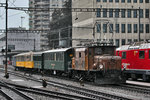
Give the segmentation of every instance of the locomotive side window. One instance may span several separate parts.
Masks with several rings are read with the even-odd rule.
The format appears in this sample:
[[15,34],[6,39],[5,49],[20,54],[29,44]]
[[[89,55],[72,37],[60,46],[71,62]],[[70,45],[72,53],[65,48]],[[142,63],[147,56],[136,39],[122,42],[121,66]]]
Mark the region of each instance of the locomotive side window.
[[126,52],[122,52],[122,59],[126,59]]
[[145,57],[145,52],[143,51],[139,51],[139,57],[140,59],[144,59]]
[[150,49],[149,51],[149,60],[150,58]]
[[119,55],[119,50],[117,53],[118,57]]
[[81,58],[81,52],[79,52],[79,58]]

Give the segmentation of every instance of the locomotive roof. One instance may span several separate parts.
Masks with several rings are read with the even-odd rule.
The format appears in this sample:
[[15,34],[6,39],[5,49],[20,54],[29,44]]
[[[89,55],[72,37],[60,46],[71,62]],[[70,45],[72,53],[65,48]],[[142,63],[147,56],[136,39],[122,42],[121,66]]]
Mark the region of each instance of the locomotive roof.
[[46,51],[43,53],[55,52],[64,52],[72,48],[62,48],[60,49],[55,49]]
[[117,51],[122,50],[127,50],[140,49],[146,49],[150,48],[150,43],[141,43],[143,44],[133,45],[125,45],[120,47],[116,49]]

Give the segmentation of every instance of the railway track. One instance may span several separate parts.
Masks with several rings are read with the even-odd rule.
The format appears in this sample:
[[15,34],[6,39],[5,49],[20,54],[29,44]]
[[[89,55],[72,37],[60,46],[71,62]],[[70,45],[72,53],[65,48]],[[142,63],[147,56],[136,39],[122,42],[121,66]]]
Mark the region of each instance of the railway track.
[[135,85],[129,84],[122,84],[118,87],[121,89],[123,89],[129,91],[141,93],[145,94],[150,95],[150,87],[144,86]]
[[[14,92],[18,99],[19,98],[21,100],[23,99],[28,100],[36,100],[22,92],[19,91],[19,90],[8,85],[4,82],[0,81],[1,91],[0,90],[1,93],[6,99],[11,100],[15,100],[15,99],[9,96],[10,90],[14,95]],[[8,91],[4,92],[3,90],[5,90],[8,89],[9,90],[9,94]]]
[[82,100],[93,100],[90,98],[86,97],[78,96],[67,94],[62,93],[48,90],[39,89],[25,86],[18,85],[10,83],[5,82],[7,83],[5,84],[9,84],[7,85],[11,86],[20,91],[26,92],[38,95],[46,96],[52,98],[60,99],[65,100],[75,100],[73,99],[79,100],[77,99]]
[[11,97],[6,93],[2,90],[0,88],[0,94],[6,98],[8,100],[13,100],[13,98]]
[[[81,88],[76,86],[68,85],[61,83],[60,83],[53,81],[47,81],[47,84],[51,86],[57,87],[62,89],[67,90],[71,92],[72,92],[82,95],[91,99],[94,99],[107,100],[115,99],[118,100],[116,99],[121,100],[131,100],[131,99],[120,96],[110,94],[102,92],[91,90],[83,88]],[[42,81],[38,79],[32,77],[24,76],[23,75],[18,73],[17,74],[14,72],[10,72],[9,70],[9,73],[16,76],[21,77],[34,81],[42,83]]]

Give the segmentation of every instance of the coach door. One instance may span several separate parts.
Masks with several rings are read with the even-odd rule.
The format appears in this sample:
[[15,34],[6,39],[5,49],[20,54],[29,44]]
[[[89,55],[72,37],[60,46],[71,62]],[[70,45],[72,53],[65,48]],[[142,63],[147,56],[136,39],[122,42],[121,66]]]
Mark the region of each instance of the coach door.
[[76,49],[76,53],[75,64],[77,65],[75,65],[77,69],[81,70],[85,70],[85,52],[86,48],[78,48]]
[[94,62],[94,52],[93,48],[89,48],[88,53],[89,51],[88,55],[89,53],[88,59],[89,57],[89,62],[88,60],[89,66],[88,64],[89,70],[93,68],[92,67]]

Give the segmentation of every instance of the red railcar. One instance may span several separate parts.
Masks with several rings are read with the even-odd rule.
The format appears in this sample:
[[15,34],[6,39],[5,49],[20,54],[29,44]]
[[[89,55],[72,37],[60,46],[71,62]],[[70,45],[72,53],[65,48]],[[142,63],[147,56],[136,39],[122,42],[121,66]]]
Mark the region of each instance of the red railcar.
[[136,79],[141,78],[145,81],[150,81],[150,43],[136,43],[131,45],[127,45],[117,48],[116,51],[116,55],[120,56],[121,58],[122,56],[122,70],[124,70],[124,74],[125,72],[127,78],[132,78],[134,80],[138,80]]

